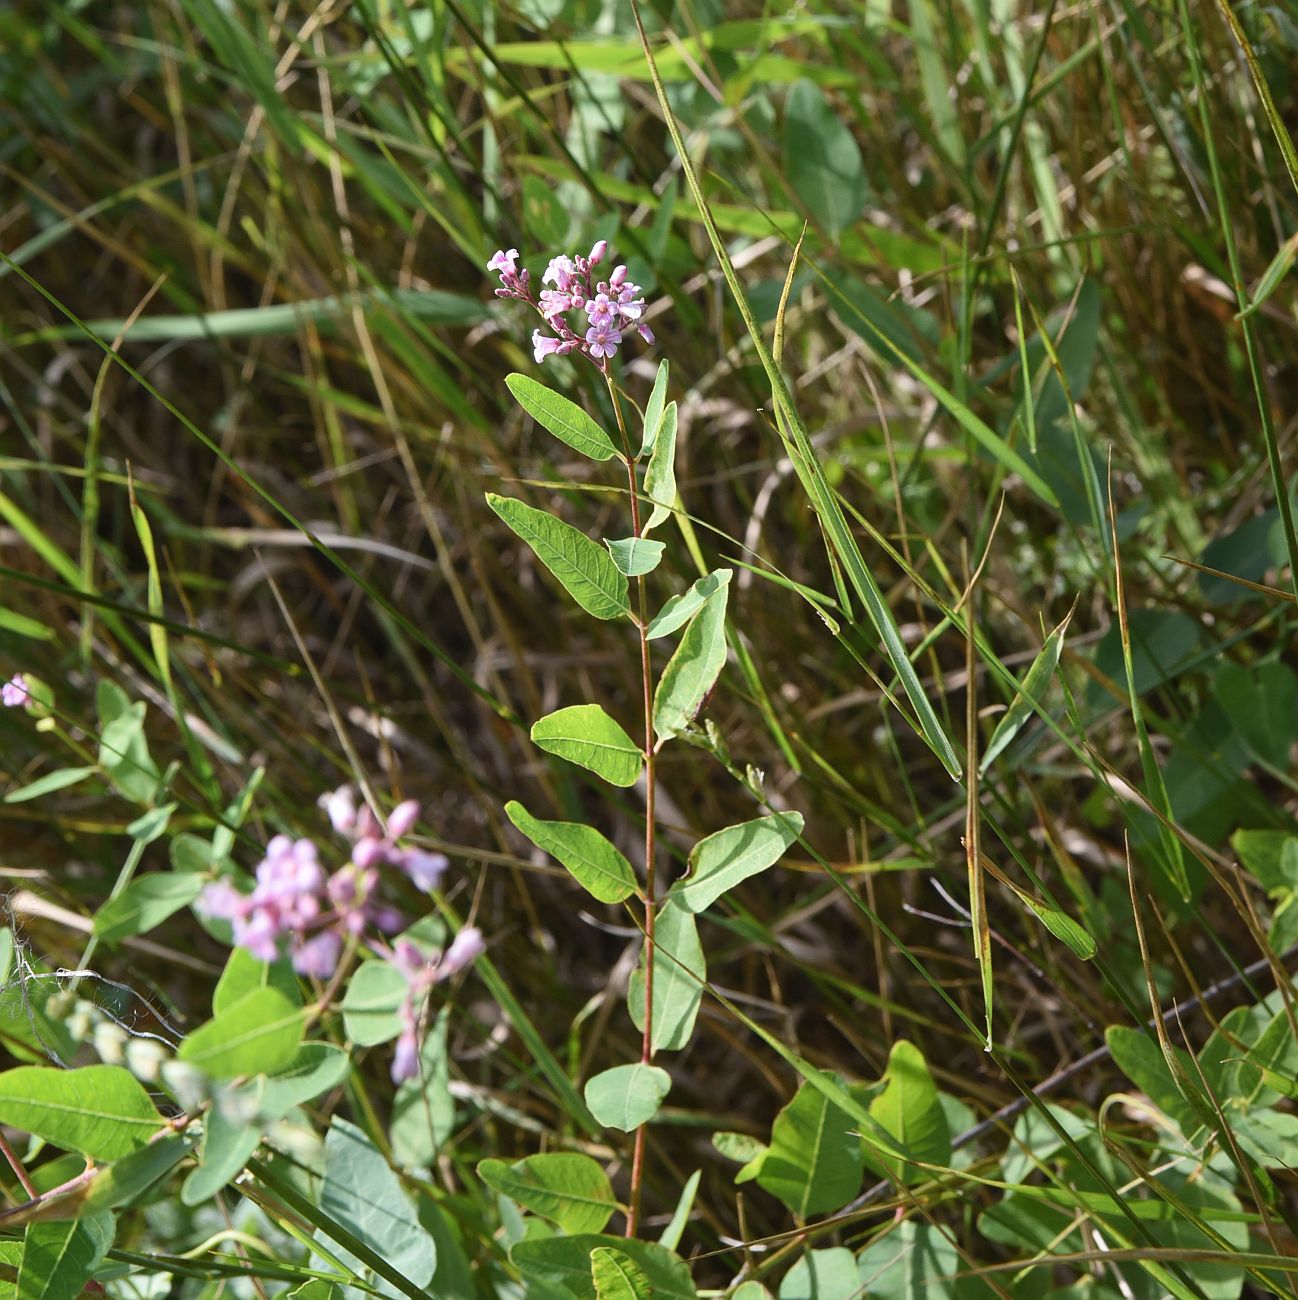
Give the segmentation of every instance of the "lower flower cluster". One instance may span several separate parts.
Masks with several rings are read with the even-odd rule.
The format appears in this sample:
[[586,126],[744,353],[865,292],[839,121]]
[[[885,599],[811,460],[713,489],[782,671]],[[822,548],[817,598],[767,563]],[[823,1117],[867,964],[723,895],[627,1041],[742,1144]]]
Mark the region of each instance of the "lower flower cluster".
[[400,1013],[402,1027],[392,1073],[397,1082],[417,1075],[420,1008],[431,988],[467,967],[486,947],[477,928],[463,927],[444,951],[428,952],[406,937],[387,942],[406,927],[406,917],[382,898],[383,866],[397,869],[425,893],[436,889],[449,863],[443,855],[400,843],[414,830],[421,806],[411,799],[395,807],[384,828],[366,805],[358,809],[353,789],[346,785],[320,801],[334,829],[351,839],[350,860],[328,872],[313,840],[280,835],[272,839],[254,873],[254,888],[245,894],[226,879],[212,883],[198,901],[205,916],[230,922],[235,945],[268,962],[287,956],[299,974],[325,980],[336,972],[348,940],[365,943],[404,975],[409,988]]

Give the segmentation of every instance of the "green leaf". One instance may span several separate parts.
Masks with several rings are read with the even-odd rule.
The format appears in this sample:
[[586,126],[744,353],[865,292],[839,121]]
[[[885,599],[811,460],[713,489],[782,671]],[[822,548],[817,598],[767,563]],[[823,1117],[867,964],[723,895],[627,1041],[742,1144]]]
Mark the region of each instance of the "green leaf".
[[677,1250],[685,1229],[688,1224],[702,1175],[702,1169],[696,1169],[683,1185],[672,1215],[659,1237],[659,1243],[671,1250]]
[[759,1185],[783,1202],[794,1214],[804,1217],[839,1210],[859,1191],[864,1166],[861,1142],[847,1113],[830,1103],[816,1088],[804,1083],[774,1121],[769,1148],[763,1157],[756,1177]]
[[1275,660],[1245,667],[1232,662],[1222,664],[1212,681],[1213,692],[1230,720],[1230,725],[1257,757],[1274,767],[1287,769],[1290,751],[1298,734],[1298,676],[1285,664]]
[[646,535],[671,515],[676,500],[675,452],[678,416],[677,404],[673,401],[664,409],[645,474],[644,491],[653,505],[649,518],[642,527],[642,534]]
[[1298,872],[1285,869],[1291,865],[1298,838],[1283,830],[1261,829],[1240,829],[1231,836],[1230,843],[1243,866],[1268,893],[1298,889]]
[[712,1145],[723,1158],[746,1164],[764,1155],[768,1148],[766,1144],[751,1135],[732,1131],[717,1131],[712,1134]]
[[240,1173],[259,1145],[266,1128],[297,1106],[312,1100],[343,1082],[351,1069],[350,1055],[343,1049],[324,1042],[303,1042],[289,1067],[273,1075],[262,1075],[233,1090],[225,1105],[216,1105],[207,1113],[199,1165],[188,1177],[180,1194],[185,1205],[202,1204]]
[[305,1028],[305,1012],[276,989],[267,987],[248,993],[228,1008],[189,1034],[177,1053],[178,1059],[202,1069],[212,1078],[227,1078],[239,1075],[273,1072],[287,1066],[294,1059]]
[[687,1265],[671,1251],[656,1243],[605,1235],[579,1234],[519,1241],[510,1249],[510,1258],[530,1287],[534,1284],[541,1294],[561,1296],[566,1300],[598,1300],[592,1273],[591,1257],[597,1249],[606,1248],[629,1257],[648,1278],[654,1300],[698,1300]]
[[190,1152],[194,1143],[186,1136],[173,1134],[154,1140],[119,1160],[96,1171],[80,1201],[78,1216],[94,1214],[128,1205],[146,1194],[173,1170]]
[[862,1293],[856,1258],[849,1249],[842,1246],[810,1250],[790,1269],[781,1282],[777,1300],[858,1300]]
[[763,817],[717,831],[697,843],[689,854],[689,874],[671,887],[670,894],[687,912],[698,913],[707,908],[729,889],[773,865],[801,833],[804,823],[801,813],[791,812]]
[[1007,748],[1027,720],[1032,716],[1056,670],[1062,650],[1066,630],[1071,617],[1071,612],[1051,633],[1026,674],[1015,697],[995,728],[983,754],[979,767],[979,776],[984,775],[993,761]]
[[17,1285],[17,1300],[68,1300],[79,1295],[112,1244],[115,1224],[112,1214],[102,1213],[67,1222],[32,1223],[26,1228]]
[[455,1127],[455,1104],[450,1092],[449,1056],[447,1047],[448,1011],[443,1007],[420,1047],[420,1071],[417,1076],[401,1083],[396,1090],[390,1126],[390,1138],[394,1157],[401,1168],[430,1167]]
[[512,1164],[498,1159],[482,1160],[477,1167],[479,1176],[495,1191],[509,1197],[525,1208],[553,1221],[569,1234],[600,1232],[617,1207],[610,1182],[603,1169],[589,1156],[573,1153],[554,1153],[531,1156]]
[[1091,960],[1098,951],[1096,940],[1085,928],[1052,902],[1038,898],[1008,880],[1003,880],[1017,896],[1037,917],[1051,934],[1060,940],[1081,960]]
[[628,539],[605,540],[605,544],[619,572],[628,577],[638,577],[652,572],[661,561],[665,546],[665,542],[643,538],[633,537]]
[[[434,1239],[424,1228],[397,1175],[361,1129],[335,1115],[325,1141],[325,1168],[319,1206],[323,1213],[346,1229],[416,1287],[426,1287],[432,1278],[438,1261]],[[333,1246],[332,1253],[363,1277],[370,1273],[359,1258],[341,1246]],[[386,1280],[378,1288],[386,1295],[397,1294]]]
[[544,821],[534,818],[517,800],[505,804],[505,812],[514,826],[534,844],[559,861],[588,892],[599,901],[607,903],[621,902],[636,892],[637,882],[629,860],[596,829],[582,824],[560,821]]
[[507,388],[527,413],[540,425],[573,449],[597,461],[605,461],[617,455],[617,450],[608,436],[583,409],[546,386],[522,374],[512,373],[505,380]]
[[[706,963],[694,916],[668,897],[656,917],[651,1042],[653,1050],[680,1050],[689,1042],[701,1001],[703,983],[706,979]],[[644,1027],[646,947],[629,982],[627,1000],[632,1021],[642,1032]]]
[[868,191],[861,152],[851,132],[838,117],[816,84],[804,79],[791,88],[786,104],[784,130],[784,171],[792,189],[797,193],[818,224],[831,236],[835,236],[859,218],[867,201]]
[[646,1273],[623,1251],[609,1247],[599,1247],[591,1252],[590,1260],[593,1283],[598,1300],[650,1300],[654,1293],[652,1285]]
[[1237,318],[1252,314],[1267,300],[1291,270],[1298,253],[1298,232],[1288,238],[1280,247],[1266,270],[1260,278],[1247,306],[1237,314]]
[[614,786],[629,787],[638,780],[644,759],[643,752],[623,729],[596,704],[568,706],[539,719],[531,728],[531,739],[542,749],[590,770]]
[[[919,1049],[906,1040],[898,1040],[890,1051],[884,1089],[870,1104],[869,1111],[885,1132],[892,1136],[913,1160],[944,1167],[951,1156],[951,1139],[945,1112],[923,1056]],[[908,1160],[892,1159],[872,1151],[868,1161],[899,1185],[926,1179],[931,1175]]]
[[391,1040],[399,1034],[401,1025],[398,1013],[408,994],[409,984],[400,971],[385,961],[371,960],[363,963],[352,978],[341,1005],[347,1037],[357,1046],[370,1046]]
[[598,1122],[607,1127],[629,1132],[650,1121],[659,1109],[671,1086],[670,1075],[662,1068],[640,1063],[614,1067],[592,1077],[585,1086],[584,1095],[588,1106]]
[[651,453],[656,443],[664,413],[669,375],[669,362],[664,358],[659,365],[652,390],[644,409],[643,436],[637,459]]
[[178,806],[175,802],[148,810],[128,824],[126,831],[131,838],[143,844],[151,843],[165,833],[171,817]]
[[[1106,1030],[1105,1038],[1114,1062],[1139,1090],[1145,1093],[1156,1107],[1177,1122],[1187,1137],[1193,1134],[1201,1124],[1194,1105],[1185,1098],[1158,1044],[1144,1031],[1124,1026],[1112,1026]],[[1173,1048],[1174,1052],[1188,1078],[1196,1077],[1195,1065],[1191,1057],[1181,1049]]]
[[[137,803],[147,803],[153,796],[161,776],[150,755],[144,732],[146,705],[141,701],[117,710],[124,694],[114,687],[118,694],[109,700],[110,718],[104,721],[98,753],[98,764],[111,778],[114,784],[125,797]],[[101,690],[99,697],[102,721],[106,694]]]
[[862,1293],[874,1300],[951,1300],[957,1294],[955,1276],[961,1269],[961,1260],[953,1243],[942,1230],[908,1220],[874,1240],[857,1258]]
[[264,988],[274,988],[295,1005],[301,1005],[302,1000],[299,982],[287,958],[270,964],[259,960],[245,949],[236,947],[232,951],[214,992],[212,1002],[213,1014],[219,1016],[251,992]]
[[685,592],[672,597],[664,605],[657,616],[651,620],[646,630],[647,639],[652,640],[667,635],[682,626],[698,612],[705,602],[730,583],[733,573],[731,569],[718,569],[699,579]]
[[314,1278],[293,1289],[288,1295],[290,1300],[340,1300],[338,1289],[332,1282],[322,1278]]
[[141,1085],[125,1068],[109,1065],[93,1065],[72,1069],[19,1067],[0,1074],[0,1122],[42,1138],[60,1148],[103,1162],[117,1160],[144,1145],[165,1123]]
[[59,769],[49,773],[26,785],[10,791],[4,798],[5,803],[15,803],[24,802],[75,785],[100,770],[94,765]]
[[518,500],[487,493],[488,504],[509,528],[526,543],[581,607],[597,619],[612,620],[630,613],[627,579],[619,571],[606,550],[572,526]]
[[133,881],[115,898],[109,900],[95,916],[94,933],[106,943],[115,943],[126,937],[147,932],[193,901],[203,889],[207,877],[196,874],[178,874],[161,872],[144,876]]
[[729,587],[725,584],[706,600],[686,629],[681,641],[664,670],[655,693],[653,705],[653,727],[660,739],[667,740],[688,728],[717,679],[726,660],[725,617]]

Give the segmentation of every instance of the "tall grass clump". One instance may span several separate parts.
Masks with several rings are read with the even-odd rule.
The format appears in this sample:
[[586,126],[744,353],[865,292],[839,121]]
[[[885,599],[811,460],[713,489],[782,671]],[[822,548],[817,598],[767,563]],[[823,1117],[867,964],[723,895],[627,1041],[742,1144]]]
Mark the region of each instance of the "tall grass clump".
[[693,0],[47,2],[0,8],[0,866],[0,1292],[20,1300],[226,1296],[805,1300],[1221,1300],[1296,1293],[1298,1273],[1298,689],[1294,477],[1298,351],[1298,21],[1283,7],[898,1],[778,7]]

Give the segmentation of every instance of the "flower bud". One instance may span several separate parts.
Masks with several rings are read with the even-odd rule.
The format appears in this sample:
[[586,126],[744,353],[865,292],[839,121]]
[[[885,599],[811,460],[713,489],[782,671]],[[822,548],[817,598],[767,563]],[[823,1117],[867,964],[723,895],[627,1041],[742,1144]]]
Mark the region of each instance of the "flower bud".
[[406,800],[397,806],[390,815],[387,828],[388,836],[391,840],[398,840],[409,834],[414,828],[420,816],[420,804],[414,800]]
[[594,243],[588,258],[588,264],[592,267],[598,264],[604,257],[607,251],[607,241],[602,239]]

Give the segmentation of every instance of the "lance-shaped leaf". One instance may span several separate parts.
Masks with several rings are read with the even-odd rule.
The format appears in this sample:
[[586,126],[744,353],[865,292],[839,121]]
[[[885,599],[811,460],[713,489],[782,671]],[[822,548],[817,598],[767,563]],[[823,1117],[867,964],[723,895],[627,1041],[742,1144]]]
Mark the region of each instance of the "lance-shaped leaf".
[[584,1095],[588,1106],[598,1122],[607,1127],[629,1132],[648,1122],[657,1112],[670,1089],[670,1075],[661,1068],[639,1062],[610,1068],[591,1078],[585,1086]]
[[[702,995],[702,986],[706,978],[706,964],[694,917],[669,897],[657,914],[655,930],[651,1044],[654,1050],[679,1050],[687,1044],[692,1033]],[[646,947],[629,982],[628,1007],[633,1022],[642,1032],[644,1027]]]
[[531,729],[531,738],[540,748],[594,772],[612,785],[626,787],[633,785],[639,776],[644,757],[643,752],[623,729],[596,704],[565,707],[538,720]]
[[95,917],[94,933],[107,943],[116,943],[127,937],[147,932],[198,897],[208,878],[198,873],[156,872],[133,881],[118,895],[103,906]]
[[517,800],[505,804],[505,812],[515,827],[538,847],[559,861],[586,890],[599,901],[607,903],[621,902],[636,891],[636,880],[632,867],[624,855],[595,828],[578,823],[540,820],[534,817]]
[[984,775],[994,760],[1005,750],[1034,711],[1054,674],[1059,661],[1066,631],[1071,615],[1071,611],[1051,633],[1026,674],[1014,699],[996,727],[986,748],[979,766],[979,776]]
[[664,551],[665,543],[645,538],[634,537],[625,539],[606,540],[605,545],[619,571],[627,577],[642,576],[654,570],[660,562]]
[[645,474],[644,489],[654,507],[642,530],[646,534],[670,516],[675,503],[676,494],[675,455],[678,409],[674,400],[664,409]]
[[70,1070],[39,1067],[19,1067],[0,1074],[0,1122],[39,1137],[64,1150],[76,1152],[97,1161],[115,1161],[144,1145],[165,1123],[142,1086],[125,1068],[109,1065],[94,1065]]
[[665,668],[656,690],[653,707],[654,732],[664,741],[688,728],[717,679],[726,659],[725,618],[729,586],[724,583],[702,606],[687,628],[675,652]]
[[653,388],[644,409],[643,436],[637,459],[651,453],[656,443],[665,408],[669,373],[669,362],[664,358],[660,363]]
[[802,831],[804,822],[800,813],[790,812],[759,818],[718,831],[698,842],[689,854],[689,874],[672,887],[670,894],[686,911],[698,914],[730,888],[773,865]]
[[561,583],[578,604],[594,617],[609,620],[629,614],[628,583],[605,549],[572,526],[518,500],[487,493],[488,504],[515,534],[528,544],[541,562]]
[[582,408],[536,380],[517,373],[511,373],[505,380],[507,388],[527,413],[540,425],[573,449],[598,461],[608,460],[617,454],[616,448],[608,436]]
[[492,1189],[511,1198],[524,1207],[552,1220],[569,1233],[600,1232],[617,1207],[610,1182],[602,1167],[589,1156],[575,1153],[554,1153],[531,1156],[512,1164],[496,1159],[482,1160],[477,1167],[479,1175]]
[[733,571],[729,569],[719,569],[699,579],[686,591],[670,598],[663,606],[658,615],[651,620],[646,630],[646,638],[652,640],[666,635],[681,627],[695,615],[706,601],[731,581]]

